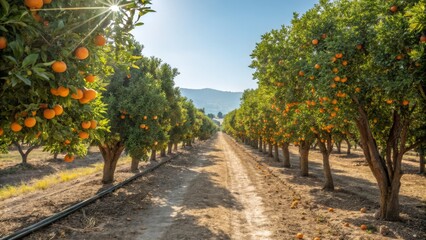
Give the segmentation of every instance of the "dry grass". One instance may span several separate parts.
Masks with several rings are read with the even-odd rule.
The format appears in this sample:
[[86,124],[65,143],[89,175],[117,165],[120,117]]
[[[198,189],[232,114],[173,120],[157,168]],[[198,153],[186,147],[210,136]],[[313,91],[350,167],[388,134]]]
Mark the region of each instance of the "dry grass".
[[[23,183],[17,186],[7,186],[0,188],[0,200],[6,199],[27,193],[32,192],[39,190],[44,190],[49,188],[57,184],[70,181],[78,178],[96,173],[102,171],[103,163],[96,163],[86,167],[76,168],[74,169],[62,171],[52,175],[46,176],[38,180],[33,181],[29,183]],[[128,163],[132,160],[128,157],[120,159],[119,163],[122,164]]]

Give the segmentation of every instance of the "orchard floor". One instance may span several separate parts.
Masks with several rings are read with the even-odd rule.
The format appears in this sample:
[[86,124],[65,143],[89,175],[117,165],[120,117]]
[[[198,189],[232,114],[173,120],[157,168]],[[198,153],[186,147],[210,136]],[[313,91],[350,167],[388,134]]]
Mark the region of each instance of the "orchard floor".
[[[236,142],[225,134],[219,133],[215,138],[204,142],[199,142],[191,149],[182,150],[182,154],[157,170],[87,207],[46,228],[27,237],[27,239],[295,239],[296,232],[304,233],[304,239],[312,239],[317,236],[323,239],[426,239],[426,178],[414,173],[417,165],[409,159],[404,162],[405,175],[402,180],[401,199],[401,210],[402,222],[384,222],[375,220],[373,216],[378,206],[378,191],[372,175],[367,167],[362,164],[362,157],[359,152],[348,156],[336,154],[332,155],[331,162],[335,180],[336,191],[332,193],[322,191],[321,155],[316,151],[310,153],[310,177],[305,178],[298,176],[298,158],[296,149],[292,148],[292,169],[282,169],[281,164],[252,148]],[[99,184],[100,174],[59,185],[54,188],[6,200],[0,202],[0,237],[88,197],[105,187]],[[123,168],[117,174],[118,181],[132,175]],[[384,237],[378,231],[383,225],[389,229],[388,235]],[[361,231],[359,227],[362,223],[368,225],[369,231]],[[367,213],[359,213],[362,207],[367,207]]]

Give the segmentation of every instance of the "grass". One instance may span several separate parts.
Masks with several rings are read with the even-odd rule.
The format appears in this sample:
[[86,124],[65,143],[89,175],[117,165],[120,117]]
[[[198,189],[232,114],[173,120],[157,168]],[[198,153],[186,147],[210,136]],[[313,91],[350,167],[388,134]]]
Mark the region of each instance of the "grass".
[[[90,175],[97,172],[101,171],[103,167],[103,163],[96,163],[87,167],[77,168],[69,170],[62,171],[57,173],[53,175],[46,176],[38,180],[33,181],[29,183],[22,183],[16,186],[7,186],[0,188],[0,200],[2,200],[38,190],[44,190],[49,188],[57,184],[70,181],[84,176]],[[131,160],[128,156],[120,160],[121,163],[127,163]]]

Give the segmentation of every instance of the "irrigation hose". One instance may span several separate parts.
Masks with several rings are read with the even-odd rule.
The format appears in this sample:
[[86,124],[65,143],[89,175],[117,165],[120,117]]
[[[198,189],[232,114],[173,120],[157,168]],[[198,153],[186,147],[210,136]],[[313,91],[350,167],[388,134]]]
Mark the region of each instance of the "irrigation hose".
[[153,166],[148,168],[141,172],[113,186],[98,193],[92,197],[85,200],[69,207],[62,211],[44,219],[36,223],[22,229],[0,239],[1,240],[12,240],[19,239],[32,233],[46,226],[51,224],[56,221],[63,218],[80,209],[92,203],[108,194],[113,192],[118,189],[135,180],[153,171],[178,156],[180,155],[175,153],[175,155]]

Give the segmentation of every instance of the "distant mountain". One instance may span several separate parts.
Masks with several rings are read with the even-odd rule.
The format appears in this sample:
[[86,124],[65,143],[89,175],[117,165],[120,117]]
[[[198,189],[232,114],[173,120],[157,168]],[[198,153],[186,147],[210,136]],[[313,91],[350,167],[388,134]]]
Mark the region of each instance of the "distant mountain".
[[225,114],[239,107],[240,101],[241,95],[242,97],[242,92],[233,92],[223,91],[212,89],[207,88],[203,89],[194,89],[180,88],[182,95],[188,98],[193,100],[194,104],[197,108],[204,108],[206,114],[211,113],[215,115],[219,112]]

